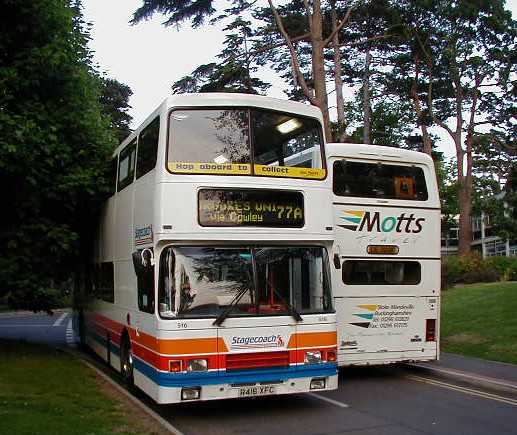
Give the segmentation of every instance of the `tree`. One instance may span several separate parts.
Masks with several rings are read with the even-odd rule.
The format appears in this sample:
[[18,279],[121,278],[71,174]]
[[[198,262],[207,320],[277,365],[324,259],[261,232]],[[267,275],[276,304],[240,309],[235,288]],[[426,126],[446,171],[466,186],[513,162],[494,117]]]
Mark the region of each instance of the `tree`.
[[[414,117],[414,113],[407,100],[384,98],[374,102],[374,107],[370,107],[370,113],[368,116],[369,127],[370,131],[368,135],[370,144],[403,148],[421,151],[419,140],[413,133],[415,121]],[[355,143],[359,143],[363,142],[364,136],[364,93],[358,92],[356,96],[356,100],[345,105],[346,113],[346,122],[348,126],[357,127],[346,136],[347,141]]]
[[110,127],[119,143],[131,133],[130,125],[132,118],[127,111],[132,107],[129,104],[129,99],[133,93],[129,86],[121,83],[114,79],[103,77],[101,80],[101,89],[100,102],[102,106],[102,111],[105,116],[109,118],[110,122]]
[[250,38],[252,34],[251,23],[238,17],[225,28],[226,36],[223,49],[218,55],[219,63],[215,62],[199,66],[189,75],[182,78],[174,83],[172,87],[173,93],[197,92],[236,92],[258,94],[265,92],[271,86],[258,78],[252,76],[258,69],[255,59],[256,55],[250,52],[248,48]]
[[9,194],[5,196],[0,231],[0,297],[7,295],[12,306],[40,310],[52,310],[64,290],[70,288],[73,275],[83,269],[89,259],[93,231],[92,224],[98,209],[99,197],[107,184],[103,174],[110,154],[116,143],[109,129],[109,121],[102,113],[103,108],[100,102],[100,82],[92,67],[87,45],[88,35],[79,9],[62,0],[36,0],[29,2],[6,1],[3,5],[3,30],[0,34],[0,183]]
[[[261,17],[270,19],[265,26],[271,29],[271,20],[275,25],[275,30],[281,37],[281,46],[287,47],[294,81],[299,86],[304,97],[312,104],[320,108],[323,114],[325,134],[328,140],[332,140],[332,135],[328,104],[325,63],[325,50],[331,46],[336,34],[340,32],[347,23],[354,8],[354,3],[347,6],[346,12],[329,32],[324,31],[325,25],[323,5],[321,0],[315,0],[310,4],[307,0],[291,2],[293,7],[302,10],[303,25],[299,20],[299,26],[307,28],[303,35],[295,35],[289,34],[289,29],[281,15],[282,11],[291,7],[289,4],[283,7],[276,7],[272,0],[268,0],[269,14],[264,14],[262,8],[254,8],[254,19],[262,11]],[[172,0],[143,0],[143,5],[134,13],[132,24],[149,18],[156,13],[167,15],[164,25],[180,24],[186,21],[191,21],[193,28],[202,25],[206,19],[214,15],[216,11],[212,1],[200,2],[189,0],[179,3]],[[298,52],[295,45],[297,41],[308,40],[308,50],[310,58],[310,83],[304,73]],[[222,17],[243,12],[252,8],[255,2],[241,1],[229,2],[230,7],[226,8]],[[278,43],[264,45],[267,49],[278,47]]]
[[[396,57],[396,72],[399,78],[395,85],[410,95],[424,139],[429,143],[427,128],[433,124],[447,133],[456,150],[456,168],[459,203],[459,254],[470,252],[472,203],[474,188],[474,155],[484,136],[499,137],[501,142],[506,143],[510,132],[512,109],[515,105],[515,96],[512,92],[515,78],[515,46],[516,26],[502,0],[487,2],[473,0],[445,1],[409,0],[398,3],[406,36]],[[403,77],[412,77],[404,81]]]

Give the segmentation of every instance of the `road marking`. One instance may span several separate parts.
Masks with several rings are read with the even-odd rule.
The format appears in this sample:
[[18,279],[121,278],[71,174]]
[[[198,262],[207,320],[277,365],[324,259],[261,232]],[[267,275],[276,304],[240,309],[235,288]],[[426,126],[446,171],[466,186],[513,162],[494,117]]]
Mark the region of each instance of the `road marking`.
[[349,408],[349,405],[345,403],[334,400],[324,396],[319,395],[321,394],[311,393],[306,393],[310,396],[318,399],[332,404],[339,407],[344,408]]
[[496,401],[514,406],[517,406],[517,400],[506,397],[469,388],[459,386],[423,377],[413,375],[409,375],[405,377],[411,380],[445,388],[457,391],[474,396]]
[[73,328],[73,324],[72,317],[68,322],[66,329],[66,342],[68,345],[72,345],[75,344],[75,340]]
[[61,326],[61,325],[64,321],[68,315],[68,313],[63,313],[54,323],[52,326],[55,327]]
[[4,325],[0,325],[0,328],[8,328],[27,327],[47,327],[51,326],[47,323],[43,324],[16,324]]
[[426,365],[420,364],[410,364],[412,366],[438,372],[460,377],[463,377],[467,379],[489,383],[506,387],[513,389],[517,389],[517,385],[514,383],[505,382],[500,380],[488,377],[481,376],[477,376],[470,373],[465,373],[455,370],[451,370],[435,367],[431,367]]

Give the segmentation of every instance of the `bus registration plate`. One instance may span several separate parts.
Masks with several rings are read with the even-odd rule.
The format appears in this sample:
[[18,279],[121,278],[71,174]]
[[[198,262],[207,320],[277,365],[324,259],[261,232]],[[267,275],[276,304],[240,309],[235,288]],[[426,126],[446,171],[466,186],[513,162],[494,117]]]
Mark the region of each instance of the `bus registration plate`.
[[276,394],[276,387],[269,385],[264,385],[262,386],[255,386],[243,387],[239,388],[239,397],[247,397],[260,396],[271,395]]

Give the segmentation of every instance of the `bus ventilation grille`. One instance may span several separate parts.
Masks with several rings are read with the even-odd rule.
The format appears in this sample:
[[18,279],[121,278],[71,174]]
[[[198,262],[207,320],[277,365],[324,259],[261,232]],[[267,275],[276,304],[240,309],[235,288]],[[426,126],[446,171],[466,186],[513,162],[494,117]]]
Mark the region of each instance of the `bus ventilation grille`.
[[280,351],[278,352],[243,353],[235,354],[228,354],[226,357],[226,371],[248,369],[256,369],[272,367],[289,367],[289,351]]

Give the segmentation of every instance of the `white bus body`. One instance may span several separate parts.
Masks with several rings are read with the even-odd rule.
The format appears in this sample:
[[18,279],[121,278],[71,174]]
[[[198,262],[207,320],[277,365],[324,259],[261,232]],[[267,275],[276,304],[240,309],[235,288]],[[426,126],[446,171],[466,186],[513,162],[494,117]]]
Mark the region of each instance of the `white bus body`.
[[338,321],[338,361],[340,366],[349,365],[382,364],[406,361],[426,361],[439,359],[440,284],[440,206],[433,162],[427,154],[381,146],[348,144],[327,144],[327,165],[333,184],[333,207],[335,240],[333,250],[333,290]]
[[[337,340],[335,312],[331,304],[329,256],[333,242],[330,180],[326,173],[321,113],[308,105],[251,95],[229,94],[185,94],[169,97],[114,152],[114,167],[118,168],[116,188],[104,207],[95,255],[96,281],[94,301],[85,316],[85,343],[158,403],[173,403],[188,400],[207,400],[337,389]],[[294,166],[300,155],[311,154],[310,165]]]

